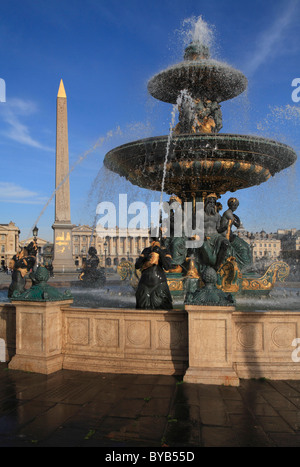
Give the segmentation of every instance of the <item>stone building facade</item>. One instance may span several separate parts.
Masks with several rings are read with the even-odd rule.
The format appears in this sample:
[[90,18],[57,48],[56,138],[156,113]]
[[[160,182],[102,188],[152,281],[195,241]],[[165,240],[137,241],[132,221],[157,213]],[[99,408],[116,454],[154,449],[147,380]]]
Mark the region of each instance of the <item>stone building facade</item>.
[[16,226],[14,222],[11,221],[9,224],[0,224],[0,268],[7,267],[11,258],[16,254],[18,250],[19,242],[20,229]]
[[280,258],[281,252],[281,240],[277,238],[277,234],[267,233],[263,231],[258,234],[254,234],[253,245],[253,257],[254,261],[266,257],[264,258],[275,260]]
[[134,263],[143,249],[149,245],[150,241],[149,229],[119,229],[118,226],[115,230],[111,229],[101,229],[93,230],[89,225],[80,225],[72,229],[73,257],[77,268],[82,267],[90,246],[95,247],[100,261],[100,266],[114,267],[115,268],[124,260],[128,260]]
[[252,253],[252,258],[254,262],[263,259],[276,260],[280,258],[281,254],[281,241],[277,233],[266,233],[263,229],[261,232],[251,233],[243,229],[239,229],[237,232],[238,235],[246,241],[250,245]]

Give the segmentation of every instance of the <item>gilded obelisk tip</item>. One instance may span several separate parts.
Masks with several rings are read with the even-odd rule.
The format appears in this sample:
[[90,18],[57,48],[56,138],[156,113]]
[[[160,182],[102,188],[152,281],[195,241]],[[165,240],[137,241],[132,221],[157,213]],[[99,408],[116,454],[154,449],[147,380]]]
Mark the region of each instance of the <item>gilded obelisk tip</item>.
[[66,98],[66,94],[63,82],[63,80],[61,79],[59,88],[57,97],[59,97]]

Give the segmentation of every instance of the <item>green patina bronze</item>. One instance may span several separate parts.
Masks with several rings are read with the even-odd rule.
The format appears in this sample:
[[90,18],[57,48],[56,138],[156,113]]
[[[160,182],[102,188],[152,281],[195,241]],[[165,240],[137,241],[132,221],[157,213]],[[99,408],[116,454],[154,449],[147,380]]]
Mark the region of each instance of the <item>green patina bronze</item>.
[[31,273],[30,277],[33,283],[30,289],[20,292],[16,289],[12,294],[11,301],[40,301],[44,302],[51,301],[56,301],[69,300],[73,298],[69,290],[64,291],[63,293],[58,290],[54,287],[49,285],[47,282],[49,280],[50,274],[45,266],[38,266],[35,273]]
[[[199,42],[193,42],[185,49],[184,60],[154,75],[148,82],[148,91],[156,99],[177,105],[179,115],[177,124],[168,135],[148,138],[128,143],[113,149],[105,155],[104,166],[124,177],[134,185],[155,191],[162,191],[178,199],[182,206],[187,202],[193,203],[204,202],[204,236],[202,245],[189,252],[184,249],[185,238],[164,237],[163,228],[159,239],[172,255],[171,267],[167,274],[167,282],[173,296],[185,294],[185,303],[204,305],[233,305],[235,294],[248,290],[252,292],[268,291],[274,284],[278,268],[271,269],[268,277],[255,278],[251,272],[252,260],[250,246],[231,231],[232,226],[239,228],[240,221],[234,212],[238,205],[236,197],[221,217],[217,201],[223,194],[262,184],[277,173],[293,164],[297,158],[295,151],[287,145],[266,138],[244,135],[219,133],[222,128],[222,115],[220,103],[237,96],[247,89],[247,79],[241,72],[222,62],[210,58],[209,47]],[[193,254],[198,275],[188,276],[188,259]],[[211,208],[207,205],[210,196],[214,198]]]
[[88,288],[103,287],[106,282],[106,277],[104,268],[99,268],[99,259],[97,255],[97,251],[95,247],[90,247],[88,251],[88,256],[86,260],[82,271],[79,276],[80,281],[78,285]]
[[233,306],[235,303],[235,299],[232,294],[223,291],[217,288],[217,272],[211,267],[206,267],[202,275],[202,279],[204,283],[204,286],[200,288],[199,285],[198,280],[193,278],[187,280],[186,289],[185,304],[191,305],[220,306]]

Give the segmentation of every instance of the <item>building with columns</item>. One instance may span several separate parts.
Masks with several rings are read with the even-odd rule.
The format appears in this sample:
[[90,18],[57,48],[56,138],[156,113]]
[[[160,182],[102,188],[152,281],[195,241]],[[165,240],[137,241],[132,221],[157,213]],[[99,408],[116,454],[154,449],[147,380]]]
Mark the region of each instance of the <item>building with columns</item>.
[[267,233],[263,230],[260,232],[252,233],[248,232],[243,229],[238,229],[236,233],[244,240],[250,245],[252,252],[252,258],[254,262],[262,259],[277,260],[281,255],[281,241],[276,233]]
[[19,241],[20,229],[16,226],[14,222],[10,221],[9,224],[0,224],[0,268],[7,267],[10,260],[18,251],[19,247]]
[[73,258],[77,268],[81,268],[87,256],[88,250],[91,246],[95,247],[100,261],[100,266],[117,267],[123,259],[134,263],[140,254],[142,250],[150,244],[150,233],[148,229],[121,229],[117,227],[114,229],[106,229],[97,227],[97,231],[89,226],[85,225],[80,225],[72,229]]
[[[71,232],[72,242],[72,259],[74,268],[82,268],[84,262],[87,257],[89,247],[92,246],[96,248],[101,267],[112,267],[116,268],[122,260],[128,260],[134,263],[143,249],[150,245],[150,235],[148,229],[119,229],[118,227],[114,230],[101,229],[96,231],[87,225],[74,226]],[[25,246],[33,240],[33,237],[20,241],[19,237],[20,231],[18,227],[12,222],[8,224],[0,224],[0,255],[1,259],[0,268],[8,265],[11,258],[18,252],[20,248]],[[44,252],[44,248],[51,247],[53,257],[53,244],[37,236],[37,242],[39,249],[39,262],[43,262]]]

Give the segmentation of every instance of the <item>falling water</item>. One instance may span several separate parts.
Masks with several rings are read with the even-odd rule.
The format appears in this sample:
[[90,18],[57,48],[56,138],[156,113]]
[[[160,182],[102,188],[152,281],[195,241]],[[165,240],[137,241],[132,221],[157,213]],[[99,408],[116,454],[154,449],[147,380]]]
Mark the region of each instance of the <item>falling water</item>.
[[180,108],[184,108],[183,110],[190,120],[193,118],[194,114],[193,110],[194,104],[193,100],[189,93],[185,89],[180,92],[180,95],[178,96],[176,104],[174,104],[172,109],[171,116],[170,129],[167,142],[163,171],[160,200],[160,204],[162,204],[167,168],[168,159],[169,157],[171,144],[173,136],[175,123],[176,114]]
[[160,205],[161,203],[162,206],[165,181],[167,165],[170,148],[173,135],[174,127],[175,123],[176,113],[178,109],[178,105],[174,104],[172,109],[171,116],[171,120],[169,133],[167,143],[166,151],[163,169],[163,174],[161,188]]
[[[46,203],[32,227],[25,242],[27,242],[31,235],[33,229],[37,224],[47,208],[54,197],[59,188],[64,184],[76,167],[86,159],[88,155],[95,151],[98,148],[106,141],[112,137],[116,133],[112,131],[109,131],[106,135],[99,138],[94,145],[81,155],[79,157],[77,160],[73,165],[69,171],[57,187],[56,187],[51,196]],[[119,130],[119,126],[116,131],[117,133]]]

